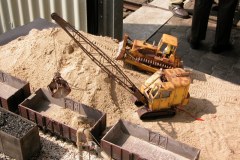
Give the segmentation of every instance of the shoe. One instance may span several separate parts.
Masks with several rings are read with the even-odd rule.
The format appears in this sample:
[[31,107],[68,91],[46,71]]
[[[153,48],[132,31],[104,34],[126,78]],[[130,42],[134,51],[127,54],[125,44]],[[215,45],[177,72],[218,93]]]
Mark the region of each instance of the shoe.
[[196,40],[198,41],[192,40],[190,35],[187,36],[187,40],[189,43],[191,48],[196,50],[199,49],[200,43],[200,41]]
[[211,51],[216,54],[218,54],[222,52],[229,51],[231,51],[233,49],[233,45],[230,43],[223,45],[219,45],[215,44],[212,46]]
[[179,5],[173,4],[169,6],[169,10],[172,11],[173,14],[178,17],[185,19],[189,18],[189,14],[188,13],[183,7],[183,5]]

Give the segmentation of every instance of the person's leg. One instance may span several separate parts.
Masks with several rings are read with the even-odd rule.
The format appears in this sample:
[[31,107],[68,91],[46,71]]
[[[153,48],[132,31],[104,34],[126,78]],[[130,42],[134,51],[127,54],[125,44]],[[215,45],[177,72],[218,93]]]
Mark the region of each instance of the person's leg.
[[215,43],[212,49],[213,52],[218,53],[222,51],[231,49],[232,47],[229,40],[230,40],[231,30],[232,28],[234,15],[236,7],[238,0],[219,0],[219,5],[217,25],[216,30],[215,39]]
[[207,28],[208,24],[208,20],[211,8],[213,1],[214,0],[197,0],[195,1],[193,17],[192,22],[191,30],[191,34],[189,38],[189,40],[190,44],[193,49],[197,49],[199,46],[200,41],[205,39],[206,35]]
[[184,6],[183,8],[184,2],[183,4],[184,0],[169,0],[169,8],[173,13],[174,15],[179,17],[182,18],[189,18],[189,14],[188,13],[184,8]]

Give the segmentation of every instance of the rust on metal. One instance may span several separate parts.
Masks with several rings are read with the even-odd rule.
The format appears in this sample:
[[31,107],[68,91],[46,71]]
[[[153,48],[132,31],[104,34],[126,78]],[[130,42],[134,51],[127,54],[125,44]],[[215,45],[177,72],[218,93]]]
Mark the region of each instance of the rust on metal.
[[52,97],[57,98],[63,98],[67,96],[71,91],[71,89],[69,85],[61,76],[59,72],[56,72],[53,79],[52,79],[51,83],[47,86],[49,90],[51,93]]
[[17,112],[18,106],[22,101],[30,95],[30,88],[29,83],[19,79],[1,71],[0,72],[0,106],[8,110],[13,112]]
[[160,134],[147,129],[143,128],[138,125],[123,120],[119,120],[107,133],[101,140],[101,147],[111,158],[119,160],[145,159],[157,160],[160,159],[187,159],[194,160],[198,159],[200,151],[199,149],[195,148],[183,143],[176,141],[169,137],[160,135]]
[[[106,114],[102,112],[67,98],[57,99],[53,98],[47,90],[43,89],[39,89],[20,104],[19,105],[19,111],[21,116],[30,120],[34,122],[42,129],[46,131],[54,134],[61,138],[66,139],[75,143],[76,143],[77,139],[76,134],[78,128],[63,121],[60,118],[64,119],[64,117],[54,118],[54,115],[50,116],[52,114],[54,114],[55,110],[60,108],[63,109],[67,109],[68,113],[73,112],[78,118],[78,115],[82,115],[86,116],[89,120],[91,129],[91,133],[96,141],[100,141],[101,134],[105,130],[106,126]],[[48,110],[50,114],[47,114]],[[70,117],[73,114],[69,114]],[[69,118],[74,118],[73,116]],[[59,114],[61,113],[56,113]]]

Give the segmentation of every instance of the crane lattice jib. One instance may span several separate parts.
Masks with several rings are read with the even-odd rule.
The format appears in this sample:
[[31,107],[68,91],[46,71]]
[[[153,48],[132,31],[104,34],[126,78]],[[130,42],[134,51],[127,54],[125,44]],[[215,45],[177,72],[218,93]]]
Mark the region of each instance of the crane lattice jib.
[[123,72],[114,61],[110,58],[99,48],[94,44],[87,38],[82,34],[76,30],[73,26],[60,17],[58,14],[54,13],[51,14],[52,19],[56,21],[58,25],[62,26],[61,27],[77,44],[88,56],[93,62],[94,62],[104,71],[118,83],[121,85],[132,94],[140,101],[144,103],[145,104],[147,104],[147,99],[139,90],[133,83]]

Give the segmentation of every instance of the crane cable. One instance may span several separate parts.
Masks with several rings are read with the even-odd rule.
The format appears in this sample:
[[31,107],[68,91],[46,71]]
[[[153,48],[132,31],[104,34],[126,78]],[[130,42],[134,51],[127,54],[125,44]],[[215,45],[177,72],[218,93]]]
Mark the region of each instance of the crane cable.
[[[55,59],[55,64],[56,72],[54,73],[58,73],[59,72],[60,74],[60,66],[58,65],[60,65],[57,59],[56,46],[55,32],[54,34],[55,30],[55,28],[53,28],[50,34],[53,38],[54,53]],[[75,90],[80,90],[84,91],[84,89],[76,87],[72,84],[68,83],[71,88]]]
[[[59,64],[57,59],[57,54],[56,54],[56,44],[55,43],[56,43],[55,36],[53,32],[54,32],[55,28],[53,28],[50,34],[52,34],[52,37],[53,37],[54,55],[55,55],[55,66],[57,71],[56,72],[59,72]],[[52,33],[53,33],[53,34]]]

